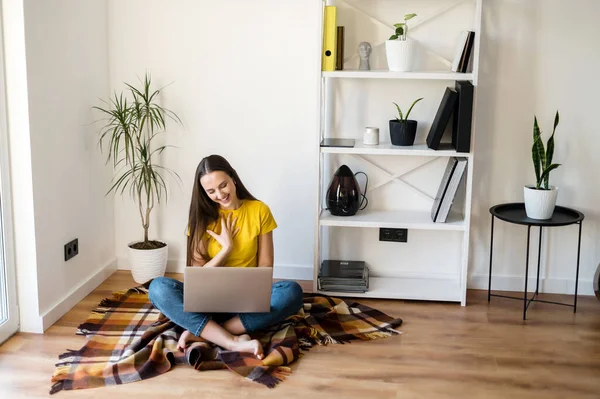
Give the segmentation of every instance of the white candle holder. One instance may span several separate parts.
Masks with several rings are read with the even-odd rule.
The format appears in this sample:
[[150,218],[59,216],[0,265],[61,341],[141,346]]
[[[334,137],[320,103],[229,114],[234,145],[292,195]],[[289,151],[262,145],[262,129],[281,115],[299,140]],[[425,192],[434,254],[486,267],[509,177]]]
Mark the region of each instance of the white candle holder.
[[366,127],[365,129],[363,141],[365,145],[379,145],[379,128],[375,127]]

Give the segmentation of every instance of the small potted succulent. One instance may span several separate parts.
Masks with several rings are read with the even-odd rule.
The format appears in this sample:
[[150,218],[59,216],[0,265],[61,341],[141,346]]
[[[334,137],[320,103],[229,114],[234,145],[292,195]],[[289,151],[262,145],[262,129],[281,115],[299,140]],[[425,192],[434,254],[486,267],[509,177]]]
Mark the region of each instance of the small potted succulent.
[[417,121],[408,119],[410,113],[415,104],[424,98],[419,98],[414,101],[406,113],[404,115],[397,103],[392,103],[397,107],[398,117],[389,121],[390,137],[392,144],[398,146],[413,146],[416,135],[417,125]]
[[558,191],[557,187],[549,185],[549,176],[551,171],[559,167],[561,165],[552,163],[554,151],[554,136],[556,128],[559,122],[559,114],[557,110],[555,117],[553,132],[548,140],[545,149],[542,139],[537,119],[534,115],[532,157],[536,178],[536,185],[526,185],[524,188],[524,200],[527,217],[534,219],[547,219],[551,218],[555,207]]
[[389,70],[403,72],[410,71],[412,68],[412,63],[414,56],[414,43],[410,40],[407,37],[408,28],[407,21],[415,17],[418,14],[413,13],[404,15],[404,22],[394,24],[395,32],[385,43],[386,49],[386,57]]

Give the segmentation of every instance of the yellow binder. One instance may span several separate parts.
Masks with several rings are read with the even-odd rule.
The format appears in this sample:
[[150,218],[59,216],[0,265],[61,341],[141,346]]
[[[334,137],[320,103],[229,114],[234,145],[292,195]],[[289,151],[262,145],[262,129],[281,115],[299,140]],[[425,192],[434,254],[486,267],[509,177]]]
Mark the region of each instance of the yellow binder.
[[322,71],[334,71],[336,64],[336,35],[337,31],[336,24],[336,6],[325,6],[324,13],[323,45],[322,52]]

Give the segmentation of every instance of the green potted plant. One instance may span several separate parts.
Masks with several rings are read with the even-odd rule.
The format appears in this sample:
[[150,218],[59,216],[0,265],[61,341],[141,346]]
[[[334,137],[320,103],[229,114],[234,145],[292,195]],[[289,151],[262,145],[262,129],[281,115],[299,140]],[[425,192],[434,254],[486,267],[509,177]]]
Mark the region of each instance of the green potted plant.
[[156,140],[160,133],[165,132],[167,118],[181,123],[180,118],[173,112],[159,105],[158,101],[161,90],[151,89],[151,77],[147,72],[139,88],[127,83],[126,93],[114,93],[114,97],[106,101],[102,100],[105,106],[94,106],[93,109],[100,111],[106,118],[100,132],[99,144],[102,152],[106,151],[107,163],[112,162],[115,173],[111,186],[107,193],[122,194],[127,190],[138,206],[143,235],[143,240],[128,243],[128,256],[134,281],[144,283],[155,277],[164,275],[168,257],[168,248],[165,242],[149,239],[150,216],[153,209],[163,200],[167,201],[167,187],[165,178],[167,174],[175,177],[180,180],[176,173],[158,164],[157,157],[169,146],[157,144]]
[[536,219],[547,219],[551,218],[555,207],[558,190],[556,186],[549,185],[549,176],[551,171],[559,167],[561,165],[552,163],[554,152],[554,136],[556,128],[559,123],[559,112],[557,111],[555,117],[552,134],[548,140],[545,149],[542,139],[537,119],[534,115],[532,158],[536,179],[536,185],[526,185],[524,188],[524,198],[526,213],[529,218]]
[[390,71],[397,71],[401,72],[410,71],[412,68],[412,63],[414,56],[414,43],[407,38],[408,26],[407,21],[415,17],[418,14],[412,13],[404,15],[404,22],[394,24],[395,32],[385,43],[387,64]]
[[390,137],[392,144],[398,146],[413,146],[416,135],[417,125],[417,121],[408,119],[409,115],[415,104],[424,98],[419,98],[414,101],[406,113],[404,115],[397,103],[393,103],[396,107],[398,113],[398,117],[389,121]]

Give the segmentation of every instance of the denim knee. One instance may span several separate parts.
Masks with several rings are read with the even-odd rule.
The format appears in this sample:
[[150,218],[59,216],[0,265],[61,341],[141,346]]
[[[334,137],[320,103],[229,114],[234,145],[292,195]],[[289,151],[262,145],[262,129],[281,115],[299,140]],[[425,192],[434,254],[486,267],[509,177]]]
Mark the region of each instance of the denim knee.
[[303,305],[303,291],[300,285],[294,281],[287,280],[276,283],[278,288],[284,291],[284,302],[282,307],[285,313],[289,315],[295,314]]
[[166,277],[157,277],[150,283],[148,295],[151,302],[156,305],[156,300],[160,301],[172,288],[172,284],[170,284],[170,279]]

